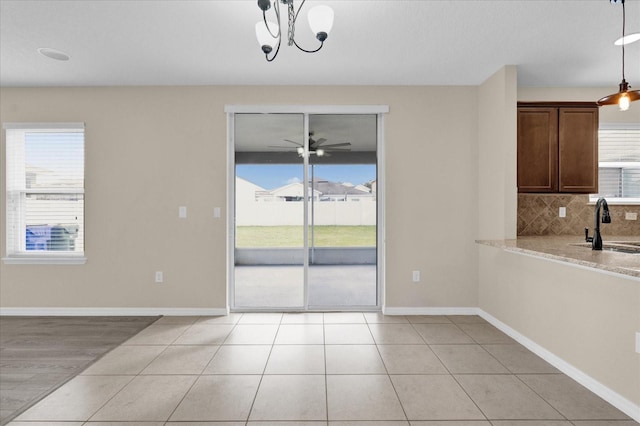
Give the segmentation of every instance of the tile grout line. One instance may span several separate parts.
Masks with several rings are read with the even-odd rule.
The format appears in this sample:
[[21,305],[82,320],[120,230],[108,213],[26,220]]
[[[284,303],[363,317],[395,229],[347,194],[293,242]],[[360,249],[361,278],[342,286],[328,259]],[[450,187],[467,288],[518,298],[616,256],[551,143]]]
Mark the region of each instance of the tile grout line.
[[[480,343],[478,343],[479,348],[480,347],[488,354],[494,359],[510,373],[508,374],[513,376],[519,381],[532,391],[559,414],[564,418],[562,419],[569,421],[569,419],[563,414],[553,405],[532,388],[518,376],[518,374],[514,372],[505,365],[496,357],[490,352]],[[487,346],[492,343],[486,343]],[[535,372],[530,374],[536,374]],[[547,373],[550,374],[552,373]]]
[[[244,314],[242,314],[238,321],[234,323],[232,328],[229,332],[225,338],[222,343],[219,344],[217,349],[207,364],[203,369],[200,374],[196,375],[197,377],[189,387],[180,400],[168,416],[164,423],[165,424],[169,423],[170,419],[175,413],[178,408],[183,402],[189,393],[193,388],[198,381],[202,378],[203,374],[207,367],[211,362],[222,346],[228,337],[235,328],[238,323]],[[172,342],[173,343],[168,346],[172,346],[175,341],[185,333],[192,327],[188,327],[185,331]],[[197,319],[191,326],[197,324]],[[176,346],[181,346],[179,345],[173,345]]]
[[[460,327],[456,324],[461,331],[469,336],[474,342],[495,359],[501,365],[510,373],[508,375],[512,376],[520,382],[522,383],[543,401],[561,416],[563,419],[568,421],[568,419],[561,413],[550,403],[529,386],[527,384],[508,368],[502,364],[502,363],[483,347],[483,346],[479,341],[469,334],[467,333]],[[489,325],[493,327],[490,323]]]
[[532,388],[525,382],[516,374],[512,374],[517,380],[523,384],[548,405],[561,416],[564,420],[569,421],[571,421],[570,420],[545,398]]
[[248,411],[247,418],[245,422],[246,426],[249,424],[250,418],[253,411],[256,400],[263,380],[273,351],[278,334],[280,330],[280,326],[282,325],[282,321],[284,317],[284,313],[281,313],[281,315],[276,332],[274,335],[268,355],[260,377],[260,379],[257,387],[250,407]]
[[365,321],[374,341],[374,344],[379,357],[385,370],[386,376],[389,381],[390,382],[404,415],[406,422],[410,424],[406,410],[394,383],[389,372],[383,357],[382,356],[379,347],[379,345],[372,333],[370,325],[365,316]]
[[[431,347],[431,345],[427,341],[414,327],[414,330],[422,337],[426,344],[429,349],[444,367],[448,374],[455,382],[484,417],[486,421],[490,421],[487,415],[478,405],[475,400],[471,397],[467,391],[460,383],[454,375],[447,366],[438,355]],[[475,342],[475,340],[461,329],[458,325],[446,316],[445,317],[446,319],[463,333],[469,337]],[[414,324],[411,324],[413,328]]]

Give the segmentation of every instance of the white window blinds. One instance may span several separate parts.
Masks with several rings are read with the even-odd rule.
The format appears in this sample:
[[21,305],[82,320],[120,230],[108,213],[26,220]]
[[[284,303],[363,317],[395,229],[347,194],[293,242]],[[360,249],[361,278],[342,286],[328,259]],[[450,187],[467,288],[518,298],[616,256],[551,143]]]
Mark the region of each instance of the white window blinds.
[[599,192],[592,198],[605,197],[609,201],[617,201],[640,202],[640,124],[621,124],[619,125],[601,125],[599,132]]
[[64,256],[84,254],[84,124],[80,123],[40,124],[22,123],[4,125],[6,131],[7,183],[7,256],[16,255],[44,254]]

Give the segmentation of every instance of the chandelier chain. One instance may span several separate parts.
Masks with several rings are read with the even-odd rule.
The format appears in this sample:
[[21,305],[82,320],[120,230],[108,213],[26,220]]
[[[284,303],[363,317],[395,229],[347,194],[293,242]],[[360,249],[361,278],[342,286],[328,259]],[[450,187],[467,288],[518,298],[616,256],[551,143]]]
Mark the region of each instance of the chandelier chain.
[[295,20],[297,16],[295,12],[293,2],[288,3],[288,46],[292,46],[294,42],[295,32]]

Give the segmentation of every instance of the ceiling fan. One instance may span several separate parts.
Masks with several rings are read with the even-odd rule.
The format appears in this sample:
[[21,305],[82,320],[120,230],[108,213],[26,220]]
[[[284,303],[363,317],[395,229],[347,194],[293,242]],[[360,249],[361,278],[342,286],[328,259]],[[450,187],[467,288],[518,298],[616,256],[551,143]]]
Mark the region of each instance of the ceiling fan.
[[[318,156],[330,156],[329,152],[344,151],[342,152],[350,151],[351,143],[349,142],[329,144],[325,145],[326,138],[313,139],[313,132],[309,132],[309,152]],[[284,139],[284,141],[294,145],[296,150],[301,157],[304,152],[304,145],[302,143],[287,139]],[[269,146],[269,148],[282,149],[290,150],[294,148],[293,146]]]

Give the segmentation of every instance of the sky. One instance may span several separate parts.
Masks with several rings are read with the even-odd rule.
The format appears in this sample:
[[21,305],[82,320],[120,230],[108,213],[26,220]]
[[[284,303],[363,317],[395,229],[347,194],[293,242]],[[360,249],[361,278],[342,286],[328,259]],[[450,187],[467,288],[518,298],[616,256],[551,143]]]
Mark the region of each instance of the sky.
[[[277,165],[236,165],[236,175],[267,190],[271,190],[288,184],[302,181],[303,175],[303,166],[299,165]],[[348,182],[356,185],[365,183],[376,178],[376,165],[316,165],[314,173],[316,178],[321,178],[335,182]]]
[[63,175],[70,178],[82,179],[84,175],[84,134],[81,132],[74,132],[70,133],[62,132],[32,132],[25,135],[25,162],[29,165],[49,170]]

